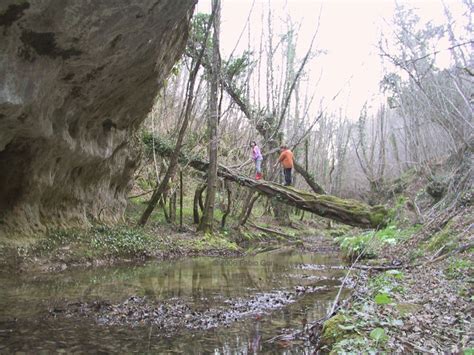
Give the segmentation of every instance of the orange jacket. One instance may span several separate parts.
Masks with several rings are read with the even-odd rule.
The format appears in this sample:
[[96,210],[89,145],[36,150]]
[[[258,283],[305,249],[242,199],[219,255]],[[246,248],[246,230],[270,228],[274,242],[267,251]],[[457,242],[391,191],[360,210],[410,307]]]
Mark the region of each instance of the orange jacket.
[[284,168],[293,168],[293,154],[289,149],[285,149],[280,155],[278,161],[282,164]]

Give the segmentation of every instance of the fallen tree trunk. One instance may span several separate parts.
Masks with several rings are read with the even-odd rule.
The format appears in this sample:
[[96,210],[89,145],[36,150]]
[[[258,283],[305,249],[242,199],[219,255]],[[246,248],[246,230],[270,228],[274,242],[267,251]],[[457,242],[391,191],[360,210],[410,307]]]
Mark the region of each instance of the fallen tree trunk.
[[[329,195],[323,195],[302,191],[295,188],[268,181],[260,180],[256,180],[242,175],[224,166],[218,165],[218,176],[254,190],[271,198],[274,198],[281,202],[318,215],[327,218],[346,224],[358,227],[367,228],[377,228],[386,226],[387,216],[387,211],[384,206],[371,206],[355,200],[349,199],[343,199]],[[198,158],[187,157],[185,154],[180,154],[180,162],[188,165],[197,170],[206,172],[208,168],[208,163]],[[172,147],[156,138],[155,145],[158,154],[165,156],[169,156],[172,151]]]

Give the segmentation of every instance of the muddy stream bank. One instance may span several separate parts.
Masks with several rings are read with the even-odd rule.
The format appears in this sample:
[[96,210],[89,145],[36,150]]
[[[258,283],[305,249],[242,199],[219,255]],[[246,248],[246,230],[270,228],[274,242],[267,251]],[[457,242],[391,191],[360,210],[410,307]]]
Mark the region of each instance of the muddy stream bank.
[[0,352],[121,352],[208,353],[223,354],[273,351],[284,353],[311,351],[304,343],[291,348],[286,343],[270,343],[265,341],[287,328],[301,328],[303,324],[324,316],[330,306],[344,275],[343,262],[337,253],[309,253],[294,249],[281,249],[239,258],[198,257],[171,261],[149,262],[143,265],[108,267],[52,273],[0,274]]

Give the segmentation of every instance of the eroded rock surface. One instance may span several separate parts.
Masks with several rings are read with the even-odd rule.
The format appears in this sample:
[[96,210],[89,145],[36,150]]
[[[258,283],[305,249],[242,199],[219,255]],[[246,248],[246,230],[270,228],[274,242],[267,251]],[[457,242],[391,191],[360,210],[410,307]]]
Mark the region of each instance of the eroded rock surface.
[[130,181],[137,164],[137,151],[132,143],[134,134],[148,112],[163,81],[182,52],[188,34],[189,20],[196,0],[118,0],[96,1],[54,0],[30,1],[4,0],[0,7],[0,234],[26,233],[43,229],[47,226],[83,224],[92,218],[111,222],[121,218]]

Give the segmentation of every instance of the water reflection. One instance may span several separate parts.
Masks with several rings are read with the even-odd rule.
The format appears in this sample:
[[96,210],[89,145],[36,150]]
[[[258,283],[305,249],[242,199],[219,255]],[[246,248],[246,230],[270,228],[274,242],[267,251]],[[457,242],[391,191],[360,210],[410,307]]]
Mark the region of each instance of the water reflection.
[[[285,344],[270,345],[264,341],[284,328],[301,327],[303,319],[310,321],[318,318],[325,314],[336,292],[334,287],[344,272],[332,266],[341,265],[337,255],[302,254],[295,250],[280,250],[244,258],[226,259],[205,257],[163,262],[151,262],[144,265],[69,271],[57,274],[13,275],[0,275],[0,351],[54,351],[61,348],[69,351],[116,351],[206,353],[224,354],[237,353],[253,353],[276,350],[291,353],[294,349],[285,349]],[[220,328],[209,331],[183,331],[170,338],[164,338],[161,331],[149,326],[131,328],[98,326],[92,318],[56,321],[44,316],[56,302],[69,302],[103,300],[120,303],[132,295],[144,296],[153,300],[168,300],[178,298],[187,302],[197,309],[223,303],[227,298],[250,297],[256,293],[292,289],[296,286],[315,284],[332,285],[329,290],[304,296],[297,302],[269,314],[256,315],[225,328]]]

